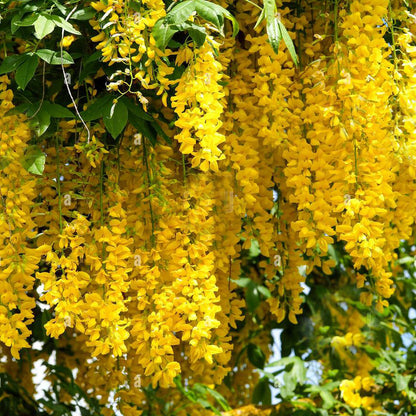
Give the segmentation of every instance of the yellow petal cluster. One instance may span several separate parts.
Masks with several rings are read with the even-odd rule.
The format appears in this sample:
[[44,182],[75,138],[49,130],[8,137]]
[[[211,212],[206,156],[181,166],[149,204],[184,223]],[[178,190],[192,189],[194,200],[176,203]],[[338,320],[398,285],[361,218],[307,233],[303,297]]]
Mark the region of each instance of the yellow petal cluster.
[[213,39],[208,39],[201,47],[196,49],[193,58],[178,82],[172,102],[172,108],[174,108],[178,118],[175,124],[181,131],[174,137],[180,144],[180,152],[186,155],[192,154],[192,167],[198,167],[204,172],[211,170],[218,173],[218,161],[224,157],[219,147],[225,140],[224,135],[219,131],[222,124],[221,119],[223,111],[222,99],[224,95],[223,90],[220,84],[222,77],[222,66],[215,56],[215,48],[219,46]]
[[48,246],[44,245],[37,246],[34,241],[37,236],[35,219],[33,209],[36,192],[36,181],[33,177],[23,166],[25,157],[26,144],[32,138],[24,116],[7,114],[13,107],[13,93],[9,86],[10,80],[3,75],[0,79],[0,160],[2,171],[0,178],[0,197],[1,201],[0,214],[0,341],[10,349],[12,357],[19,359],[19,351],[23,348],[30,347],[27,340],[31,333],[28,327],[33,321],[33,310],[36,304],[35,299],[31,294],[35,284],[34,273],[38,268],[43,255],[49,250]]

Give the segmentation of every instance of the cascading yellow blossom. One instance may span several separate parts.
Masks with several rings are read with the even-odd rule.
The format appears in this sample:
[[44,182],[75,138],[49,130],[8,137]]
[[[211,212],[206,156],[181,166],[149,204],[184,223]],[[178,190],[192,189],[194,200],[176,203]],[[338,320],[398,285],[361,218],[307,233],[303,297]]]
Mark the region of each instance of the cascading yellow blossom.
[[172,102],[172,106],[179,117],[175,124],[181,131],[174,137],[180,144],[180,151],[185,155],[192,154],[192,167],[199,167],[204,173],[209,170],[218,171],[218,163],[224,156],[219,146],[225,141],[224,135],[219,131],[222,124],[221,119],[223,108],[222,100],[224,93],[220,83],[222,76],[222,66],[215,55],[215,49],[219,46],[212,38],[208,38],[202,47],[195,49],[193,58],[178,82]]
[[[108,125],[122,122],[102,115],[80,126],[79,119],[60,121],[39,138],[30,129],[37,116],[18,115],[11,86],[20,76],[0,77],[0,338],[10,372],[16,373],[13,363],[23,348],[27,348],[37,303],[48,310],[44,329],[61,346],[56,361],[78,371],[75,380],[84,390],[96,392],[103,406],[112,400],[124,415],[159,414],[162,399],[149,411],[149,393],[178,404],[181,399],[173,387],[181,381],[186,388],[202,384],[216,388],[236,406],[249,399],[259,378],[247,353],[247,344],[256,344],[268,359],[271,353],[270,327],[295,325],[303,311],[305,281],[313,285],[313,279],[328,279],[328,285],[356,284],[356,299],[382,313],[394,291],[400,242],[410,240],[415,229],[416,191],[416,148],[415,143],[416,57],[414,17],[402,3],[379,0],[332,2],[298,0],[297,5],[277,0],[275,18],[283,24],[299,55],[299,66],[293,61],[289,38],[282,39],[277,49],[269,40],[266,22],[260,20],[263,2],[219,2],[234,12],[241,31],[234,39],[227,35],[228,25],[220,34],[196,12],[163,52],[157,46],[151,30],[172,9],[161,0],[103,0],[90,3],[97,16],[84,24],[97,35],[91,37],[101,61],[100,69],[72,87],[79,93],[73,100],[91,111],[93,98],[110,94],[112,99],[122,96],[125,122],[116,138]],[[351,407],[372,410],[376,406],[371,395],[378,385],[370,376],[375,367],[365,346],[379,344],[363,335],[364,319],[350,304],[341,309],[339,299],[331,295],[321,301],[342,330],[327,338],[322,371],[330,372],[330,354],[336,355],[352,373],[340,385],[343,401]],[[34,145],[47,158],[43,174],[39,180],[25,168],[25,158]],[[199,23],[206,40],[197,45],[185,29]],[[60,40],[60,46],[70,53],[81,40],[71,33]],[[40,52],[18,40],[19,52],[37,61]],[[48,80],[42,101],[52,104],[58,98]],[[210,415],[194,403],[176,414]],[[344,252],[345,262],[340,265],[335,253]],[[98,91],[105,74],[107,91]],[[314,316],[317,328],[325,320]]]
[[30,295],[34,287],[35,281],[33,274],[38,268],[42,257],[49,249],[47,245],[36,246],[35,240],[37,236],[35,219],[33,213],[34,200],[36,196],[35,189],[36,179],[23,167],[26,145],[30,139],[30,131],[26,123],[25,117],[20,115],[8,115],[7,112],[13,108],[13,92],[8,87],[11,81],[3,75],[0,79],[0,158],[2,166],[2,173],[0,177],[0,197],[1,201],[0,214],[0,341],[10,348],[12,356],[17,360],[20,356],[20,349],[30,347],[27,340],[31,333],[28,327],[33,321],[33,310],[36,304],[34,297]]

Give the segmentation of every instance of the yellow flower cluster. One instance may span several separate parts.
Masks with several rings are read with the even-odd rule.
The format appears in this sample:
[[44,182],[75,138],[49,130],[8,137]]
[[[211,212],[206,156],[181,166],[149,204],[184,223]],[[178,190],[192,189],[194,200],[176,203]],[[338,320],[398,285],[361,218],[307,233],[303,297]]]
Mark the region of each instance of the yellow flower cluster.
[[225,142],[225,136],[220,132],[223,109],[222,99],[224,95],[220,82],[222,78],[222,66],[215,56],[215,49],[219,46],[213,39],[208,38],[202,47],[195,50],[194,55],[178,83],[175,94],[172,100],[172,106],[178,116],[175,125],[181,130],[174,138],[181,144],[180,150],[183,155],[192,154],[192,167],[199,167],[204,173],[211,169],[218,173],[218,163],[224,156],[218,146]]
[[351,380],[343,380],[340,387],[344,401],[349,405],[354,408],[362,407],[365,409],[370,409],[374,403],[374,397],[368,395],[362,396],[363,393],[369,394],[369,393],[374,385],[374,381],[369,377],[364,377],[358,376]]
[[[132,86],[137,79],[144,89],[155,89],[158,95],[163,94],[163,99],[166,105],[167,95],[167,90],[172,83],[168,78],[174,70],[161,58],[168,55],[169,51],[165,53],[159,50],[151,33],[152,28],[158,20],[165,15],[165,6],[162,0],[143,0],[138,7],[132,8],[129,1],[121,0],[92,2],[91,6],[98,12],[98,18],[90,21],[93,28],[100,33],[91,39],[98,43],[97,49],[102,51],[103,62],[107,62],[111,65],[117,62],[124,63],[125,69],[114,72],[111,77],[107,88],[125,94],[127,90],[136,94],[145,109],[148,101],[139,90]],[[153,64],[157,65],[157,71],[153,69]]]
[[[144,56],[151,60],[155,57],[154,39],[148,33],[155,24],[157,20],[165,15],[164,2],[159,0],[146,0],[141,2],[140,11],[135,12],[129,8],[129,2],[122,0],[110,0],[108,1],[92,2],[91,5],[96,11],[104,14],[97,20],[92,20],[91,22],[94,28],[101,33],[91,39],[95,42],[100,42],[96,47],[102,51],[104,61],[117,62],[118,59],[126,59],[136,63],[142,60]],[[146,61],[144,65],[149,66],[151,61]]]
[[37,270],[42,257],[48,251],[48,247],[44,245],[37,247],[33,242],[37,235],[35,219],[33,212],[34,200],[37,196],[35,190],[36,180],[23,167],[25,155],[26,144],[30,139],[30,131],[23,116],[6,114],[13,108],[13,93],[8,87],[9,79],[3,75],[0,79],[0,160],[2,171],[0,178],[0,196],[1,200],[0,215],[0,341],[10,348],[11,353],[14,358],[19,358],[19,351],[30,346],[26,340],[31,333],[28,327],[33,321],[33,310],[35,306],[35,300],[34,296],[29,296],[34,287],[35,280],[32,274]]

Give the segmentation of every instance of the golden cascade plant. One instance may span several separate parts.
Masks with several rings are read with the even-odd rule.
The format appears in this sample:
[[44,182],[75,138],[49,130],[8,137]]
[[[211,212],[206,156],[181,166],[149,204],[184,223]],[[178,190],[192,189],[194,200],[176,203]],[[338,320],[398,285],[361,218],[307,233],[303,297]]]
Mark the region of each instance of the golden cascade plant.
[[[270,329],[286,322],[296,326],[304,311],[305,282],[331,278],[339,264],[334,247],[343,252],[349,262],[342,271],[345,284],[355,285],[356,301],[383,314],[395,290],[401,269],[395,267],[399,245],[413,238],[416,212],[416,58],[414,2],[393,0],[274,1],[242,0],[165,2],[161,0],[104,0],[63,4],[64,11],[49,1],[55,20],[49,20],[46,10],[39,11],[42,21],[32,24],[20,2],[5,2],[5,22],[15,19],[16,33],[1,37],[0,100],[0,337],[4,366],[17,373],[12,363],[30,348],[36,304],[48,311],[41,326],[61,349],[55,361],[77,371],[75,383],[98,397],[101,405],[113,402],[125,416],[144,413],[151,391],[167,402],[180,403],[180,390],[195,385],[219,390],[233,407],[248,402],[260,377],[246,351],[256,345],[267,360],[272,354]],[[334,294],[321,301],[341,329],[326,344],[351,371],[343,375],[339,392],[350,408],[382,409],[370,395],[376,384],[370,373],[375,369],[364,344],[380,347],[378,340],[362,335],[366,323],[355,303],[341,310]],[[321,360],[324,375],[332,370],[327,350]],[[192,403],[192,414],[212,415],[209,405],[204,410]],[[166,414],[160,398],[150,414]],[[314,325],[319,328],[322,319],[314,315]],[[102,414],[115,414],[109,405]],[[174,414],[186,416],[189,407]]]

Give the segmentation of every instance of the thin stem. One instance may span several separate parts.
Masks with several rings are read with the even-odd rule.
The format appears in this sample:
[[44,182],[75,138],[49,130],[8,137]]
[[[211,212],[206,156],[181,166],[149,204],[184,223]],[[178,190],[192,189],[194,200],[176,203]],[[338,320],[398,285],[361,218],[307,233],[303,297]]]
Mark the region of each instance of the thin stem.
[[105,162],[101,161],[100,166],[100,195],[99,199],[100,207],[100,225],[103,226],[104,222],[104,218],[103,199],[103,183],[104,167],[104,163]]
[[151,218],[152,240],[152,246],[154,243],[154,216],[153,209],[150,196],[151,190],[150,192],[151,181],[148,163],[147,156],[146,139],[147,138],[143,137],[143,162],[145,166],[146,170],[147,183],[148,189],[148,193],[147,198],[148,196],[149,209]]
[[183,183],[185,187],[187,180],[186,166],[185,161],[185,156],[182,152],[182,163],[183,179]]
[[[87,131],[87,141],[89,144],[91,134],[89,129],[83,118],[81,116],[76,103],[72,94],[69,84],[66,71],[65,70],[63,62],[63,44],[62,39],[63,41],[65,31],[62,27],[61,38],[60,46],[61,68],[64,79],[64,83],[67,89],[69,95],[73,104],[77,115],[81,121],[83,125]],[[65,21],[68,21],[71,16],[75,11],[78,6],[76,5],[71,11],[66,18]]]
[[354,165],[356,181],[355,184],[356,192],[358,189],[358,177],[359,173],[358,168],[358,152],[356,140],[354,137]]
[[60,166],[60,158],[59,153],[60,145],[59,140],[57,134],[56,136],[56,164],[57,162],[56,169],[56,177],[58,196],[58,200],[59,222],[59,228],[61,236],[63,232],[62,211],[62,203],[60,177],[61,179]]
[[[299,30],[297,30],[296,33],[297,47],[297,51],[299,58],[299,70],[302,71],[302,64],[301,45],[301,35]],[[296,14],[298,18],[300,15],[300,4],[298,0],[296,3]],[[313,29],[313,21],[312,23],[312,31]]]
[[250,0],[246,0],[247,2],[261,10],[263,10],[261,7]]
[[[78,143],[78,141],[80,137],[80,135],[78,131],[78,121],[76,118],[75,123],[75,129],[76,133],[75,138],[75,143]],[[84,83],[87,100],[88,104],[89,102],[88,89],[88,86]],[[81,60],[78,75],[79,79],[82,71],[83,64]],[[78,88],[77,91],[77,95],[76,99],[78,103],[79,100],[80,92],[80,88]]]
[[335,43],[339,42],[338,41],[338,0],[335,0],[334,11],[334,25]]
[[42,107],[45,95],[45,67],[46,63],[44,60],[43,64],[42,79],[42,95],[41,100],[39,106],[34,114],[30,117],[28,117],[28,120],[33,118],[37,115],[41,108]]
[[392,11],[391,1],[389,1],[389,25],[391,30],[392,40],[392,48],[394,63],[395,70],[397,71],[397,61],[396,44],[395,39],[394,24],[393,20]]
[[[100,168],[100,194],[99,198],[100,208],[100,226],[103,227],[104,223],[104,211],[103,202],[104,186],[103,182],[104,172],[104,163],[101,159]],[[106,255],[106,244],[104,241],[102,244],[102,255],[101,253],[103,265],[102,266],[105,271],[105,266],[104,262]],[[103,297],[105,294],[105,284],[103,284],[102,287],[103,293]]]
[[117,147],[117,163],[118,173],[118,177],[120,177],[120,149],[123,141],[124,135],[122,135],[119,140]]

